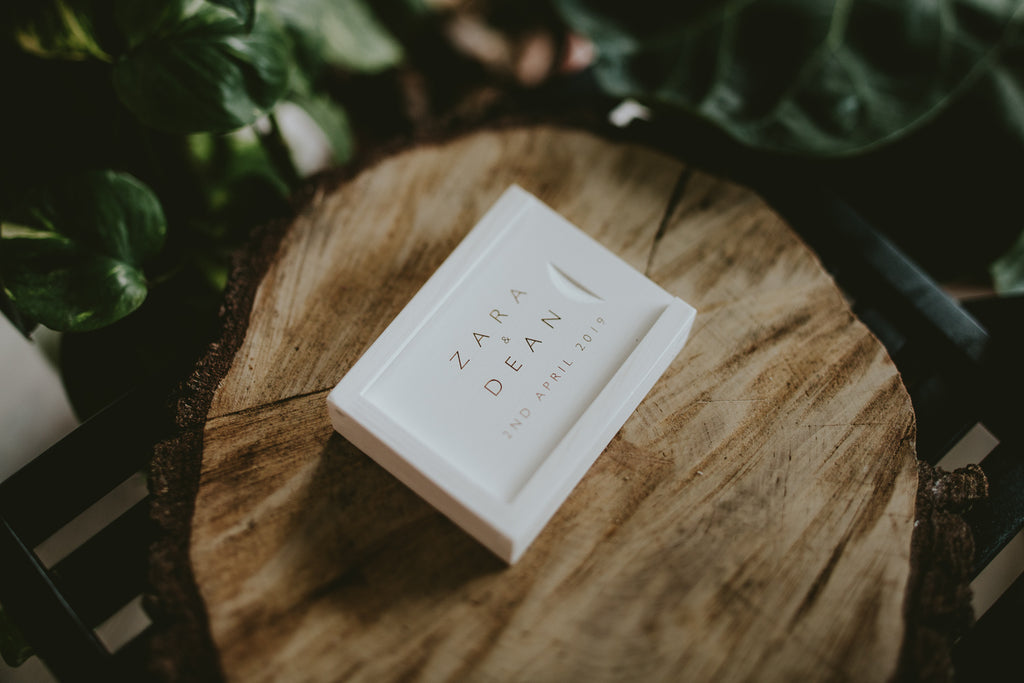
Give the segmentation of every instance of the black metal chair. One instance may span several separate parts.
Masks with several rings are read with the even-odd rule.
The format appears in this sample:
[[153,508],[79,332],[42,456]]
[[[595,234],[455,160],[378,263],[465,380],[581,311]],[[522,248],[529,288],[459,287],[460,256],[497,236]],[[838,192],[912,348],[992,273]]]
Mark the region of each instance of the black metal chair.
[[91,680],[138,679],[142,668],[142,643],[146,633],[141,633],[112,653],[97,634],[96,628],[144,592],[147,582],[148,547],[154,530],[149,517],[148,498],[139,501],[52,566],[46,566],[35,549],[102,498],[145,469],[151,454],[154,435],[165,434],[169,426],[161,392],[154,387],[127,395],[85,423],[0,485],[0,606],[58,680]]

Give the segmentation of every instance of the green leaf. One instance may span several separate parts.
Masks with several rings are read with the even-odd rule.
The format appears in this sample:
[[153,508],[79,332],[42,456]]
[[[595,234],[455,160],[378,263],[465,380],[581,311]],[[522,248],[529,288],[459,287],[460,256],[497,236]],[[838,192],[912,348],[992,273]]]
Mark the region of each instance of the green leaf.
[[676,6],[648,0],[630,2],[555,0],[570,26],[595,40],[599,55],[595,70],[602,87],[614,95],[636,97],[659,107],[683,109],[712,121],[740,141],[752,147],[804,154],[835,156],[860,152],[900,137],[934,117],[965,90],[982,78],[1022,78],[1002,62],[1006,47],[1017,38],[1024,20],[1022,0],[834,0],[708,0]]
[[4,295],[25,315],[55,330],[72,331],[92,330],[109,324],[133,312],[145,300],[147,288],[141,264],[161,250],[166,230],[163,212],[158,201],[149,189],[130,176],[109,171],[88,173],[39,193],[22,214],[25,223],[4,223],[0,229],[0,271],[3,275]]
[[244,243],[253,227],[290,214],[289,186],[279,175],[256,131],[250,126],[226,135],[196,134],[188,137],[192,164],[201,186],[206,194],[206,210],[184,226],[183,235],[187,238],[185,259],[211,288],[219,290],[223,287],[232,251]]
[[114,0],[114,19],[129,48],[135,48],[146,39],[163,32],[180,20],[185,12],[189,0],[147,0],[143,2],[136,0]]
[[36,327],[36,323],[28,318],[20,312],[8,298],[4,289],[2,280],[0,280],[0,312],[6,317],[13,327],[21,333],[24,337],[29,338]]
[[30,210],[35,219],[33,227],[56,232],[92,250],[135,267],[156,255],[162,248],[165,236],[165,219],[159,201],[149,188],[130,175],[107,170],[87,172],[40,193]]
[[[255,131],[250,126],[225,135],[196,134],[188,137],[189,147],[196,170],[207,193],[208,206],[214,217],[231,203],[236,202],[247,206],[264,208],[264,202],[285,202],[290,192],[288,185],[277,173]],[[253,196],[239,192],[240,183],[252,181],[257,178],[263,185],[261,193]],[[246,231],[254,224],[260,222],[258,216],[252,216],[252,221],[243,227]]]
[[1001,295],[1018,294],[1024,294],[1024,231],[1010,250],[991,265],[990,271],[996,291]]
[[287,90],[290,64],[287,41],[281,31],[271,22],[258,15],[251,32],[230,12],[211,6],[206,6],[179,23],[169,32],[141,45],[118,62],[114,69],[115,89],[122,103],[147,125],[172,133],[226,132],[251,123],[271,109]]
[[15,41],[24,50],[37,56],[50,59],[81,60],[94,58],[109,62],[111,58],[101,46],[94,29],[95,8],[92,0],[36,0],[32,2],[15,2],[1,10],[7,14],[5,24],[12,29]]
[[[35,328],[37,323],[29,318],[15,306],[8,296],[4,284],[2,267],[0,267],[0,311],[17,330],[28,339]],[[0,238],[0,263],[3,262],[4,241]]]
[[226,8],[234,13],[246,26],[251,28],[256,13],[255,8],[255,0],[207,0],[211,3]]
[[328,65],[359,72],[378,72],[397,66],[403,60],[403,51],[400,43],[376,18],[365,0],[269,0],[266,7],[286,25],[303,45],[303,53],[318,54]]
[[144,305],[136,313],[99,330],[62,334],[59,352],[59,362],[65,389],[76,414],[84,420],[127,391],[146,382],[152,383],[155,375],[178,377],[187,375],[210,341],[216,339],[218,329],[218,311],[223,299],[222,292],[208,289],[200,276],[187,263],[150,292]]
[[125,263],[82,247],[72,240],[55,233],[17,228],[4,224],[2,237],[6,243],[2,265],[5,272],[6,293],[18,308],[52,329],[65,331],[96,329],[121,318],[138,308],[146,296],[145,279],[141,271]]

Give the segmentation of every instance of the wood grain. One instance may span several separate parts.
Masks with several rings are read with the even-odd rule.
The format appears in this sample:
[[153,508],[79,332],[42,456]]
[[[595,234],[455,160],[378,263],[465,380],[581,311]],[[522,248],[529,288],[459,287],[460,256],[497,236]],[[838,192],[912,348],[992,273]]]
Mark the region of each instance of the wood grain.
[[[913,412],[898,374],[877,340],[857,321],[813,255],[759,197],[648,150],[553,126],[482,132],[397,154],[314,199],[289,229],[256,295],[247,335],[217,391],[205,423],[200,480],[192,523],[191,562],[224,673],[231,680],[736,680],[887,679],[895,673],[903,632],[916,483]],[[330,389],[509,184],[516,182],[700,311],[688,344],[517,566],[507,567],[331,430],[323,400]]]

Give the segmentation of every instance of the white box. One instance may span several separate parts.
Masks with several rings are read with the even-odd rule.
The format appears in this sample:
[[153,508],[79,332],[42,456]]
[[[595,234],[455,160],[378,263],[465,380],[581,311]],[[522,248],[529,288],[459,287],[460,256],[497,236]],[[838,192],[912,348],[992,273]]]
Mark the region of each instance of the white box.
[[695,309],[673,297],[520,187],[509,188],[330,393],[327,400],[334,429],[507,562],[516,562],[681,349],[694,322]]

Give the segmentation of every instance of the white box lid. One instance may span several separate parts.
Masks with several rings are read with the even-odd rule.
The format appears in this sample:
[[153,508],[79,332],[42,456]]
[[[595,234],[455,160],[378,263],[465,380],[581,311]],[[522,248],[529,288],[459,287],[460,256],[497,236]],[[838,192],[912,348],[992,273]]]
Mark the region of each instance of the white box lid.
[[685,344],[696,313],[690,305],[669,294],[517,185],[506,191],[327,397],[334,429],[503,559],[515,563]]

